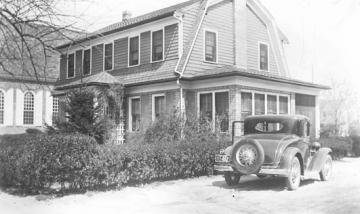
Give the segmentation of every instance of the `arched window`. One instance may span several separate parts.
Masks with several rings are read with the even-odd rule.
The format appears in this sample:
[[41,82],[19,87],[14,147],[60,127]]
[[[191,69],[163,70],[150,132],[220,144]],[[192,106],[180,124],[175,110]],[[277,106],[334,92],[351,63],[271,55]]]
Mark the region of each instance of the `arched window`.
[[0,124],[4,124],[4,92],[0,90]]
[[26,125],[30,125],[34,124],[34,97],[33,93],[29,92],[26,92],[24,96],[24,109],[23,124]]

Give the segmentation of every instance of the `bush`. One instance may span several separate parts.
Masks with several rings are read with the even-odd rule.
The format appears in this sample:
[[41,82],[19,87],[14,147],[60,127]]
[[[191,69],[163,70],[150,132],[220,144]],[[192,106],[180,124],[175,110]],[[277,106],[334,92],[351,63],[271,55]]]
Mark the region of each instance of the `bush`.
[[37,193],[49,190],[52,185],[57,184],[61,185],[62,190],[69,189],[76,191],[87,187],[91,187],[96,179],[96,170],[98,170],[101,162],[99,158],[100,147],[93,138],[87,136],[77,135],[20,135],[3,137],[0,146],[0,185],[7,187],[13,187],[18,188],[27,193]]
[[336,160],[341,159],[351,154],[352,150],[352,142],[351,138],[343,137],[328,137],[326,138],[320,138],[319,142],[321,143],[322,147],[330,147],[332,150],[332,158]]
[[88,190],[97,190],[121,187],[127,185],[132,185],[164,180],[192,177],[213,174],[214,156],[221,148],[227,147],[227,142],[212,141],[192,142],[183,141],[167,142],[160,142],[149,144],[136,143],[117,146],[109,144],[99,145],[90,136],[76,135],[67,136],[63,135],[24,135],[20,136],[9,136],[2,138],[3,142],[0,146],[0,184],[4,187],[14,187],[26,193],[50,193],[55,191],[54,186],[58,186],[57,191],[66,192],[76,192]]
[[26,128],[26,133],[29,134],[42,134],[44,133],[40,130],[35,128],[28,128],[27,130]]
[[353,146],[352,148],[353,152],[356,157],[360,157],[360,136],[353,136],[352,138],[353,142]]

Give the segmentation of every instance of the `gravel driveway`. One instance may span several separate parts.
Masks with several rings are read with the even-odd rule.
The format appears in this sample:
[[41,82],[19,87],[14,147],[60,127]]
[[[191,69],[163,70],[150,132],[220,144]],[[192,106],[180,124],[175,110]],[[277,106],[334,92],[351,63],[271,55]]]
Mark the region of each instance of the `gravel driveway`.
[[34,213],[39,214],[64,213],[68,214],[75,213],[107,213],[154,213],[158,214],[183,213],[267,213],[290,213],[294,214],[301,213],[337,213],[341,214],[360,213],[360,158],[347,158],[341,161],[335,162],[333,177],[329,182],[311,181],[303,181],[301,187],[296,191],[288,191],[284,189],[284,180],[280,178],[273,178],[259,179],[254,176],[247,176],[242,178],[240,184],[231,188],[226,185],[222,176],[205,177],[190,179],[155,183],[141,187],[128,187],[119,191],[101,192],[91,192],[81,195],[74,195],[42,201],[38,201],[35,197],[22,197],[13,196],[0,192],[0,213],[24,213],[29,214]]

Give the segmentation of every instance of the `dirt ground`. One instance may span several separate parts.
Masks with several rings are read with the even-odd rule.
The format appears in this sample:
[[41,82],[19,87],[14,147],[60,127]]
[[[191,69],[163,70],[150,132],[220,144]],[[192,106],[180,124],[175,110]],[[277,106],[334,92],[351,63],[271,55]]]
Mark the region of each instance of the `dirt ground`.
[[237,213],[274,213],[278,214],[285,213],[297,214],[301,213],[326,214],[324,213],[355,214],[360,214],[360,158],[348,158],[334,163],[334,171],[332,179],[328,182],[314,181],[303,181],[301,187],[296,191],[287,191],[284,187],[284,180],[280,178],[270,178],[260,179],[254,176],[243,177],[239,185],[230,188],[226,185],[223,176],[204,177],[191,179],[154,183],[140,187],[128,187],[118,191],[100,192],[91,192],[81,195],[74,195],[44,200],[36,200],[40,197],[19,197],[0,192],[0,213],[49,214],[54,213],[58,214],[63,213],[69,214],[74,213],[105,213],[154,213],[158,214],[193,213],[222,213],[226,214]]

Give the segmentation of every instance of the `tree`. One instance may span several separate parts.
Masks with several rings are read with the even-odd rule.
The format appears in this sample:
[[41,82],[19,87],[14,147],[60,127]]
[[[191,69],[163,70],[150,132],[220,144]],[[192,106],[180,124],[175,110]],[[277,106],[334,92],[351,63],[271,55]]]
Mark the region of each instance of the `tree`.
[[336,80],[332,79],[331,84],[331,90],[325,91],[322,95],[321,104],[320,104],[322,116],[321,118],[322,130],[322,135],[333,135],[337,136],[342,135],[349,135],[349,130],[350,124],[356,123],[359,119],[359,114],[358,110],[359,108],[358,95],[355,90],[353,90],[350,84],[346,81]]
[[56,52],[55,47],[65,40],[69,40],[79,32],[67,30],[72,26],[60,24],[68,16],[57,11],[56,6],[59,0],[0,0],[0,70],[1,74],[18,78],[21,77],[31,77],[37,81],[46,79],[49,70],[54,69],[58,58],[52,57]]

